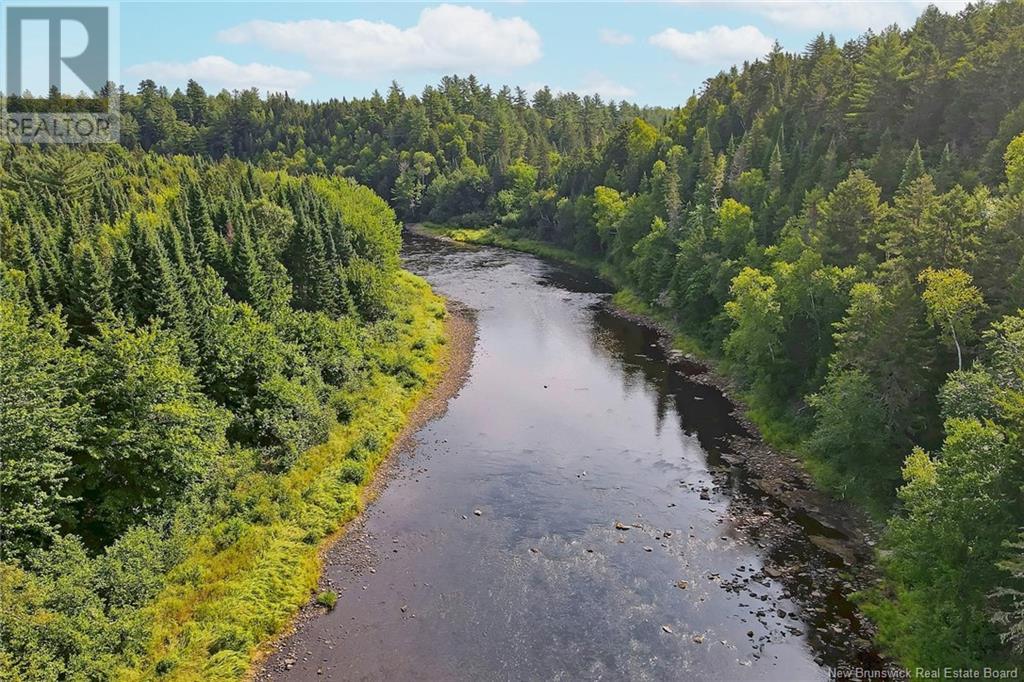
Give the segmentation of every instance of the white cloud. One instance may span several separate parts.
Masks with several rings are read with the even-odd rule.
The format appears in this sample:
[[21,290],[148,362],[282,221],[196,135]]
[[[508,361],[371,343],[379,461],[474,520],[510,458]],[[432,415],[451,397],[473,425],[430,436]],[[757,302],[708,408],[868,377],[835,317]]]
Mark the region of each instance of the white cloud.
[[746,25],[735,29],[720,25],[690,33],[683,33],[674,28],[668,28],[652,36],[648,40],[651,44],[668,50],[678,58],[687,62],[706,63],[736,62],[761,57],[768,53],[773,45],[773,40],[765,35],[756,26]]
[[504,71],[536,62],[541,56],[541,39],[536,30],[522,18],[497,18],[487,11],[470,7],[443,4],[437,7],[422,9],[416,26],[400,28],[392,24],[358,19],[346,21],[314,20],[275,22],[260,20],[250,21],[221,31],[217,36],[224,42],[235,44],[255,44],[272,50],[301,54],[317,69],[345,77],[404,71],[445,70]]
[[904,28],[909,28],[928,5],[934,4],[945,13],[955,13],[961,10],[968,4],[968,0],[911,0],[900,2],[880,0],[831,0],[815,2],[796,0],[769,0],[762,2],[741,3],[743,8],[756,13],[777,24],[795,28],[826,31],[841,29],[850,29],[859,32],[869,29],[880,31],[895,23]]
[[312,75],[302,70],[293,70],[257,63],[239,64],[221,56],[212,55],[200,58],[188,63],[178,62],[151,62],[129,66],[124,72],[130,76],[140,78],[150,78],[158,82],[183,84],[191,78],[204,85],[218,88],[237,89],[245,89],[255,87],[268,92],[282,91],[286,90],[293,92],[312,81]]
[[606,100],[617,100],[628,99],[632,97],[636,94],[635,90],[627,86],[612,80],[598,72],[592,72],[585,75],[580,87],[576,89],[577,93],[582,95],[589,94],[595,94],[599,95]]
[[630,34],[618,31],[614,29],[601,29],[599,32],[599,39],[606,44],[618,46],[622,46],[630,44],[634,42],[634,37]]
[[546,87],[555,95],[574,93],[580,96],[593,95],[599,95],[606,100],[614,100],[629,99],[636,95],[636,91],[627,86],[612,80],[598,71],[592,71],[585,74],[578,87],[565,87],[548,83],[534,82],[528,83],[522,87],[531,97],[538,91]]

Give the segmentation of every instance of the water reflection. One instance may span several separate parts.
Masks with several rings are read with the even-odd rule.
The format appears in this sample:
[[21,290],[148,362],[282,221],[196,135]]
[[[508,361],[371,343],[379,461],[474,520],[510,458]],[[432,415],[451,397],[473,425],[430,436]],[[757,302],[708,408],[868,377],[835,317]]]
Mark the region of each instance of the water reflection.
[[[376,555],[372,571],[356,571],[341,557],[326,572],[343,593],[335,611],[304,626],[307,655],[282,677],[306,680],[318,670],[337,679],[823,679],[829,665],[858,661],[852,610],[841,590],[820,590],[810,569],[835,559],[807,538],[830,532],[768,497],[736,464],[735,438],[746,436],[720,391],[687,378],[687,368],[672,366],[658,347],[654,332],[610,314],[604,305],[608,288],[585,273],[548,264],[530,256],[493,249],[467,249],[410,236],[405,251],[407,267],[427,277],[436,289],[478,310],[479,340],[470,379],[444,415],[421,430],[417,447],[401,464],[400,475],[367,512],[365,546]],[[783,575],[771,568],[795,557],[809,569]],[[788,531],[781,539],[774,529],[781,523]]]

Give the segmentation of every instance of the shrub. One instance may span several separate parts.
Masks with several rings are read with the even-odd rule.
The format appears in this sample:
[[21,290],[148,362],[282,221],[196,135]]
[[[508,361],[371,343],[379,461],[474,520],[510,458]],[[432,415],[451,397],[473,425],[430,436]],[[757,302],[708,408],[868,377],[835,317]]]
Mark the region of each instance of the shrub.
[[322,591],[316,595],[316,604],[323,606],[329,610],[333,610],[337,602],[338,596],[334,591],[326,591]]
[[342,464],[339,478],[342,482],[356,485],[360,485],[366,480],[368,472],[365,463],[351,459],[347,459]]

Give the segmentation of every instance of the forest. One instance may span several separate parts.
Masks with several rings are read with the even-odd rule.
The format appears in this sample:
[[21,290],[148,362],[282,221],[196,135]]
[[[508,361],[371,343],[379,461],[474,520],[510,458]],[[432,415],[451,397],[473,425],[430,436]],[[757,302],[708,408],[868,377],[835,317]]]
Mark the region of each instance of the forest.
[[[797,54],[781,50],[718,74],[676,109],[646,108],[567,93],[492,87],[454,75],[414,96],[394,84],[384,96],[313,103],[250,91],[208,93],[196,82],[173,92],[149,80],[123,95],[122,149],[56,154],[6,147],[0,196],[3,415],[5,451],[26,453],[4,469],[3,527],[8,534],[2,588],[23,597],[0,617],[9,642],[0,663],[11,667],[31,650],[66,675],[95,675],[122,665],[174,667],[205,646],[219,666],[243,666],[250,646],[276,626],[253,615],[218,630],[153,632],[144,614],[161,607],[187,622],[188,585],[197,585],[213,554],[256,527],[276,534],[297,515],[313,515],[322,538],[352,496],[337,487],[361,481],[383,435],[352,448],[339,472],[321,462],[314,499],[298,498],[289,480],[308,448],[362,418],[358,396],[384,390],[403,395],[424,384],[435,349],[440,305],[398,269],[399,219],[489,230],[504,239],[541,241],[600,265],[636,304],[665,316],[742,384],[750,410],[771,442],[798,453],[824,486],[861,506],[882,529],[878,558],[885,580],[859,597],[884,649],[908,667],[1020,662],[1024,652],[1024,77],[1024,1],[975,4],[953,16],[929,7],[908,30],[895,27],[841,44],[822,34]],[[428,344],[410,340],[427,328]]]
[[0,504],[3,555],[0,559],[0,674],[6,679],[142,679],[169,672],[196,679],[235,678],[246,672],[253,648],[283,625],[316,584],[318,543],[358,510],[358,493],[403,420],[408,404],[430,379],[440,346],[444,307],[425,283],[398,269],[399,226],[391,209],[370,190],[345,180],[266,173],[242,162],[171,158],[111,146],[98,151],[34,150],[16,145],[5,147],[0,196],[0,441],[4,455]]

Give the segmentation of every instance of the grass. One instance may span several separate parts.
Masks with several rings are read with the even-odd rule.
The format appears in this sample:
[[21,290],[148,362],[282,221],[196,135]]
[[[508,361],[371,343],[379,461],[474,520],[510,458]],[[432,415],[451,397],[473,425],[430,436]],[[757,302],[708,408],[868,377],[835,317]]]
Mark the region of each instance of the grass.
[[544,258],[568,264],[591,271],[615,286],[622,285],[624,278],[600,258],[581,255],[569,249],[553,245],[539,240],[523,238],[511,235],[495,228],[454,228],[428,223],[422,226],[424,230],[437,236],[443,236],[458,242],[483,245],[491,245],[532,254]]
[[338,596],[336,592],[328,590],[320,592],[317,596],[315,600],[317,604],[323,606],[329,610],[333,610],[338,600]]
[[[153,624],[143,657],[117,671],[116,680],[163,679],[189,681],[235,680],[244,677],[253,662],[259,645],[282,630],[315,592],[321,569],[320,544],[361,511],[362,491],[403,426],[410,411],[440,377],[444,350],[444,302],[431,292],[426,282],[408,273],[399,274],[397,296],[407,307],[399,316],[398,333],[386,354],[402,372],[375,371],[350,395],[351,419],[334,427],[328,441],[303,453],[292,469],[278,477],[255,473],[239,484],[225,504],[230,509],[221,523],[201,533],[183,561],[169,574],[166,586],[141,616]],[[329,606],[327,593],[318,594],[316,602]],[[409,369],[420,379],[410,386]]]
[[[667,309],[648,303],[629,286],[625,275],[600,258],[582,256],[570,250],[536,240],[519,238],[505,233],[497,228],[464,229],[428,224],[423,227],[432,234],[467,243],[492,245],[524,252],[590,270],[602,278],[617,290],[612,299],[612,305],[625,312],[651,320],[673,335],[673,348],[696,357],[727,377],[737,378],[724,362],[719,349],[708,347],[687,331]],[[836,497],[850,501],[865,512],[873,522],[881,524],[891,515],[892,496],[881,494],[852,473],[842,471],[835,463],[806,447],[807,427],[792,411],[761,399],[751,391],[742,390],[732,396],[740,400],[746,415],[757,427],[766,443],[778,451],[795,454],[818,486]]]

